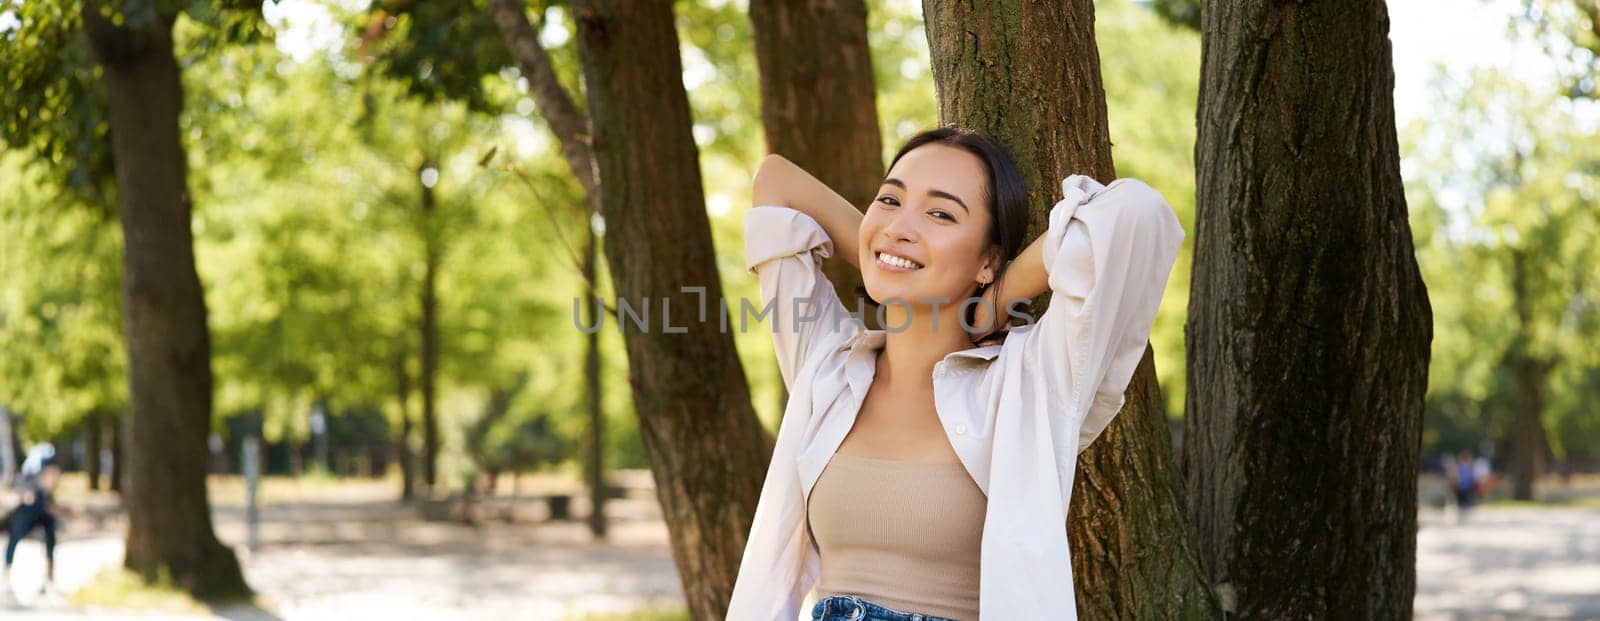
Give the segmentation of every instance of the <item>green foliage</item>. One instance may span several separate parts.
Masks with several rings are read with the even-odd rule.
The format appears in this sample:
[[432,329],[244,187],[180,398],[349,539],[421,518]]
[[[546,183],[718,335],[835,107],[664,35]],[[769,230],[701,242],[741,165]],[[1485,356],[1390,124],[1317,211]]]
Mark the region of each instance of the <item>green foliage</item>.
[[98,72],[82,39],[78,2],[0,1],[0,20],[0,67],[0,143],[11,149],[28,150],[54,174],[52,186],[61,189],[63,195],[112,212],[112,167],[104,95],[97,85]]
[[411,0],[374,0],[362,37],[364,52],[371,55],[378,70],[406,85],[411,93],[429,101],[452,99],[466,101],[476,109],[489,110],[494,107],[487,101],[481,84],[483,75],[494,73],[513,63],[485,4],[480,0],[451,0],[418,2]]
[[909,0],[868,4],[868,33],[873,64],[885,166],[904,142],[919,131],[935,127],[938,122],[936,96],[920,3]]
[[1162,20],[1148,8],[1122,0],[1097,3],[1096,29],[1107,101],[1109,124],[1117,176],[1140,178],[1161,191],[1176,212],[1187,234],[1171,273],[1151,334],[1158,378],[1167,411],[1175,418],[1182,416],[1186,389],[1184,328],[1189,297],[1195,218],[1194,122],[1200,75],[1200,43],[1198,33]]
[[1549,64],[1562,79],[1562,91],[1567,97],[1583,99],[1600,98],[1600,5],[1592,0],[1522,0],[1522,12],[1509,27],[1513,31],[1525,28],[1531,30],[1549,58]]
[[8,179],[6,191],[0,197],[0,273],[7,276],[0,280],[0,402],[26,415],[29,437],[56,437],[92,413],[119,410],[126,401],[126,368],[120,307],[121,239],[119,228],[101,212],[79,208],[44,209],[57,195],[43,166],[28,164],[24,152],[0,152],[0,178]]
[[[375,72],[353,71],[337,53],[296,62],[270,46],[239,46],[200,60],[187,71],[190,103],[183,127],[194,162],[197,243],[212,313],[220,414],[263,412],[268,439],[302,441],[308,437],[307,412],[320,400],[336,418],[379,404],[392,416],[387,428],[396,429],[396,360],[403,360],[417,391],[420,289],[428,247],[437,251],[441,356],[439,401],[447,471],[469,467],[465,453],[513,469],[538,465],[558,450],[564,459],[587,425],[581,398],[581,335],[570,323],[571,298],[582,290],[567,247],[578,248],[583,224],[579,192],[542,128],[517,117],[483,115],[461,102],[413,96],[412,85]],[[616,465],[643,465],[621,379],[607,381],[606,406]],[[482,94],[486,101],[515,102],[519,96],[515,82],[498,74],[483,78]],[[626,377],[619,338],[603,338],[608,378]],[[422,167],[434,169],[435,210],[426,216],[422,209]],[[491,394],[529,378],[502,406],[491,408]],[[479,163],[492,148],[497,152],[486,168]],[[527,185],[503,167],[522,169]],[[484,413],[499,409],[488,425]]]
[[[113,170],[105,96],[97,81],[101,72],[90,52],[82,16],[84,0],[56,1],[0,0],[0,25],[0,71],[0,144],[31,151],[52,170],[54,185],[68,198],[113,212]],[[176,0],[146,1],[126,0],[120,3],[90,4],[115,24],[135,27],[143,20],[173,21],[181,14],[180,28],[187,32],[179,54],[187,58],[198,57],[227,44],[255,42],[270,35],[260,15],[261,0]]]
[[1555,93],[1541,92],[1502,70],[1482,69],[1463,74],[1440,74],[1434,87],[1449,110],[1407,129],[1407,182],[1419,260],[1433,300],[1436,326],[1432,360],[1425,446],[1446,450],[1474,446],[1479,439],[1507,440],[1518,397],[1512,366],[1522,359],[1549,361],[1555,368],[1545,386],[1544,420],[1557,458],[1596,458],[1600,437],[1594,405],[1600,392],[1600,353],[1593,344],[1600,341],[1600,253],[1591,242],[1600,234],[1600,215],[1593,206],[1600,191],[1600,147],[1593,139],[1597,123]]
[[1155,13],[1172,24],[1196,31],[1201,28],[1201,0],[1149,0],[1149,4]]

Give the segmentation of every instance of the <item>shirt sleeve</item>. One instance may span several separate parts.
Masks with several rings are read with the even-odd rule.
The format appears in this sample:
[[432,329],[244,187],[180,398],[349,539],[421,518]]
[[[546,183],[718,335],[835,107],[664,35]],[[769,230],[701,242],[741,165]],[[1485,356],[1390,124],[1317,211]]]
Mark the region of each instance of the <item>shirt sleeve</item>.
[[807,395],[794,395],[783,418],[744,549],[725,619],[729,621],[749,620],[764,621],[796,621],[807,617],[804,603],[820,577],[820,557],[809,553],[814,546],[805,526],[806,501],[798,473],[797,461],[804,444],[804,434],[811,421],[810,401]]
[[859,311],[854,316],[844,307],[822,269],[821,260],[833,255],[835,245],[816,220],[800,211],[780,206],[756,206],[746,213],[744,222],[747,269],[759,277],[761,292],[761,309],[740,308],[740,322],[747,317],[766,316],[772,328],[777,358],[785,386],[792,390],[796,374],[811,352],[840,345],[862,329]]
[[1042,257],[1052,295],[1049,307],[1031,331],[1028,343],[1054,400],[1070,400],[1070,412],[1082,417],[1078,430],[1077,450],[1081,453],[1096,439],[1122,407],[1125,391],[1148,342],[1149,333],[1184,233],[1172,208],[1159,193],[1137,179],[1120,179],[1107,186],[1082,175],[1071,175],[1062,182],[1064,198],[1052,208]]

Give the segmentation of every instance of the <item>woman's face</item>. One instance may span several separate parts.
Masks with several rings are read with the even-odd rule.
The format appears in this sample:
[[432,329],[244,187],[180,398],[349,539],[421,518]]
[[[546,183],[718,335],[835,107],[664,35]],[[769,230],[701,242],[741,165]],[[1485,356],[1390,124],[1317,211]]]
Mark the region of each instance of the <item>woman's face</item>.
[[930,305],[934,299],[945,298],[940,308],[954,308],[981,282],[991,281],[999,262],[999,248],[988,241],[991,216],[987,207],[986,171],[979,157],[960,149],[938,144],[927,144],[906,153],[890,171],[861,223],[859,242],[860,262],[864,286],[873,298],[886,306],[899,300],[916,306]]

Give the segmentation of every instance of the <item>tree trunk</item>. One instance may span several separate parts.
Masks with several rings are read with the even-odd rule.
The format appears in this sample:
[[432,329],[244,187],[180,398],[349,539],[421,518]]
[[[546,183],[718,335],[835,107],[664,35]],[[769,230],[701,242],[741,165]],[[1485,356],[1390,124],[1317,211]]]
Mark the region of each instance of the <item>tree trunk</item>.
[[[867,34],[866,9],[863,0],[754,0],[749,7],[760,77],[762,119],[768,151],[783,155],[831,187],[859,209],[871,203],[883,177],[882,144],[875,101],[876,92]],[[851,311],[866,304],[857,289],[863,284],[858,270],[843,260],[825,262],[823,268],[839,297]],[[875,324],[877,315],[868,308],[864,318]]]
[[125,458],[126,453],[125,449],[126,437],[124,430],[126,424],[124,416],[116,416],[110,421],[111,435],[111,457],[110,490],[120,496],[125,488],[126,475]]
[[[584,71],[607,230],[606,256],[620,302],[651,305],[651,322],[645,328],[619,319],[630,361],[630,381],[636,411],[692,619],[723,619],[770,456],[763,448],[762,427],[755,415],[731,333],[720,329],[719,314],[725,312],[706,210],[687,97],[682,84],[679,46],[670,2],[592,1],[574,2],[580,60]],[[703,295],[681,290],[686,287],[704,287]]]
[[1554,367],[1545,361],[1519,353],[1514,362],[1513,372],[1516,386],[1516,402],[1514,407],[1512,470],[1513,488],[1513,500],[1535,500],[1536,483],[1545,468],[1545,454],[1547,443],[1547,432],[1543,423],[1544,388],[1549,372]]
[[[489,0],[490,11],[505,44],[528,82],[530,92],[542,117],[558,140],[569,169],[583,190],[589,214],[600,214],[601,185],[594,156],[589,119],[579,110],[558,79],[548,55],[539,44],[536,30],[528,19],[525,0]],[[586,470],[592,501],[589,525],[593,536],[606,538],[605,501],[603,471],[604,427],[601,391],[599,336],[596,331],[587,335],[585,357],[586,390],[590,419],[590,436]],[[597,281],[596,255],[599,242],[591,223],[587,223],[584,269],[587,325],[594,326],[599,319],[592,288]]]
[[[605,442],[599,333],[596,329],[585,336],[585,371],[586,403],[590,420],[588,456],[586,464],[591,506],[588,522],[593,537],[604,540],[607,536],[607,522],[604,508],[607,497],[604,479],[604,454]],[[597,281],[597,266],[598,240],[591,223],[585,222],[586,236],[582,269],[586,285],[584,293],[585,303],[584,326],[597,326],[600,320],[597,299],[587,289],[588,285]]]
[[[1090,0],[1079,0],[1039,7],[1016,1],[973,4],[947,0],[925,0],[924,9],[942,124],[986,131],[1004,143],[1023,171],[1033,207],[1031,228],[1037,235],[1047,227],[1048,210],[1059,198],[1060,179],[1077,172],[1107,183],[1114,177],[1105,98],[1094,31],[1094,10]],[[1149,348],[1127,388],[1125,406],[1097,441],[1079,458],[1068,523],[1076,603],[1080,618],[1215,617],[1216,604],[1201,575],[1192,532],[1188,530],[1179,476]]]
[[16,414],[11,411],[4,405],[0,405],[0,487],[10,485],[16,482],[15,477],[18,473],[25,453],[22,449],[19,434],[20,426],[16,424]]
[[411,378],[406,367],[406,357],[402,354],[396,357],[395,364],[397,400],[400,417],[400,430],[396,445],[396,452],[401,470],[401,501],[409,501],[415,499],[415,459],[411,449],[412,421],[409,412],[409,399],[411,392]]
[[1335,4],[1247,1],[1205,3],[1196,154],[1198,187],[1193,283],[1186,334],[1189,348],[1184,467],[1207,574],[1241,618],[1408,618],[1414,597],[1417,481],[1432,315],[1414,255],[1399,167],[1393,105],[1393,75],[1385,3],[1375,0]]
[[85,466],[90,490],[97,491],[101,489],[101,461],[103,421],[98,411],[91,413],[83,422],[86,439],[86,462]]
[[1518,322],[1518,333],[1508,353],[1515,387],[1512,432],[1512,459],[1513,499],[1534,501],[1537,481],[1543,471],[1547,437],[1542,418],[1545,388],[1549,373],[1555,368],[1553,361],[1537,356],[1531,349],[1531,344],[1535,341],[1532,299],[1529,293],[1526,252],[1519,248],[1510,252],[1514,312]]
[[437,169],[432,157],[427,157],[417,170],[421,189],[422,231],[424,242],[424,272],[420,295],[420,319],[419,323],[421,363],[420,383],[422,400],[423,453],[422,458],[422,479],[427,492],[431,493],[435,489],[439,439],[436,411],[436,395],[439,352],[439,337],[436,283],[441,254],[434,189],[434,184],[424,180],[424,172]]
[[178,65],[174,55],[171,17],[160,15],[147,3],[142,13],[126,14],[124,24],[141,24],[136,28],[115,25],[100,13],[100,2],[89,1],[82,4],[81,14],[107,91],[118,202],[125,243],[122,299],[129,370],[128,473],[123,498],[128,517],[124,565],[151,581],[166,572],[177,586],[198,597],[212,598],[248,593],[236,557],[215,537],[208,504],[206,480],[212,385],[207,314],[193,250],[190,197],[186,185],[186,161],[179,134],[182,90]]

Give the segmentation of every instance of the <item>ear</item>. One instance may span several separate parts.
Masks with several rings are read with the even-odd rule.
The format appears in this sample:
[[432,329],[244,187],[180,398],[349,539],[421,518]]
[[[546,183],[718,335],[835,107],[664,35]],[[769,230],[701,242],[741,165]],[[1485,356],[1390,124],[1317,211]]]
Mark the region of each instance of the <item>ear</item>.
[[983,260],[977,275],[976,281],[982,284],[993,284],[1001,263],[1001,250],[999,246],[991,245],[989,249],[983,254]]

